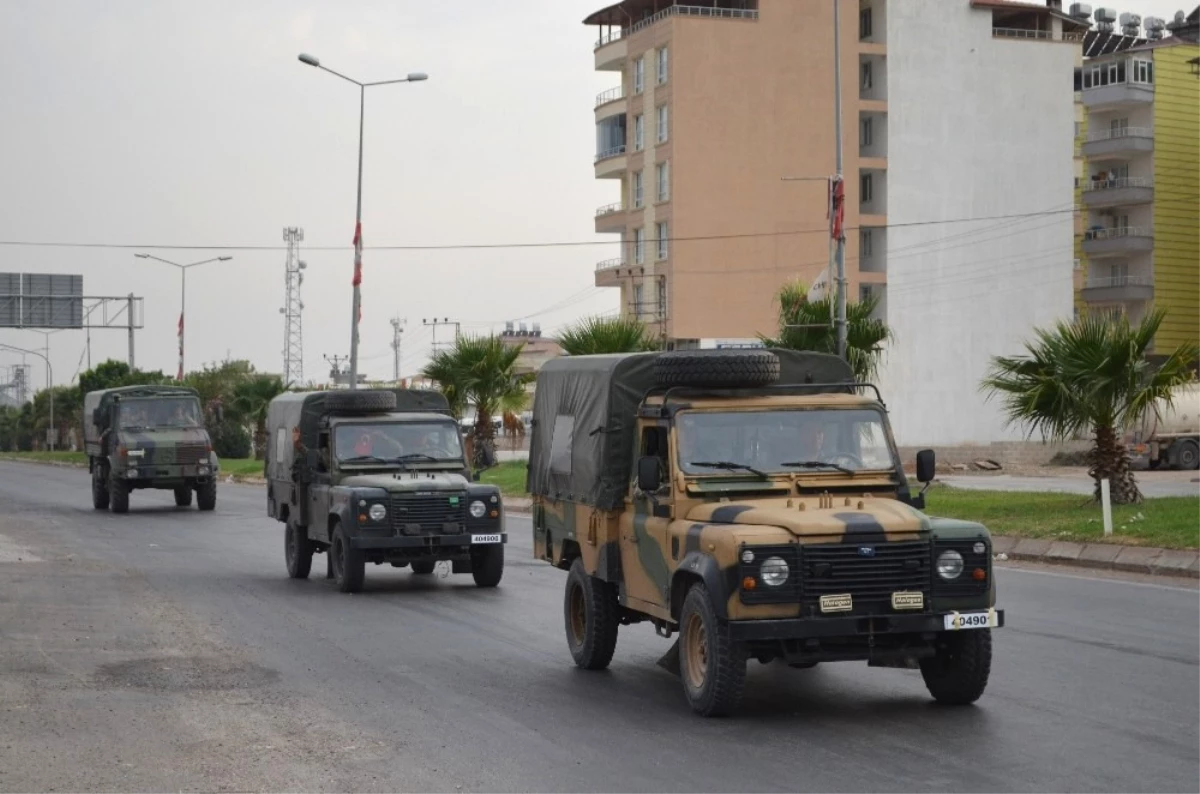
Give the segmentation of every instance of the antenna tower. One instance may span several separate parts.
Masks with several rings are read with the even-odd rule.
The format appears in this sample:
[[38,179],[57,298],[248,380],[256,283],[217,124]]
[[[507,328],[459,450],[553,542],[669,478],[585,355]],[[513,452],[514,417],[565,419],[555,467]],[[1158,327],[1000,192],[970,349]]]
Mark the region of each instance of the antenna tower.
[[302,312],[304,305],[301,299],[301,286],[303,282],[303,271],[307,266],[305,262],[299,260],[299,244],[304,238],[303,229],[296,227],[284,227],[283,238],[287,245],[285,269],[285,306],[279,310],[285,316],[285,335],[283,351],[283,379],[286,384],[299,384],[303,382],[303,367]]
[[393,339],[392,346],[394,353],[394,380],[399,383],[401,376],[401,341],[404,328],[407,323],[406,318],[395,317],[390,321],[393,328]]

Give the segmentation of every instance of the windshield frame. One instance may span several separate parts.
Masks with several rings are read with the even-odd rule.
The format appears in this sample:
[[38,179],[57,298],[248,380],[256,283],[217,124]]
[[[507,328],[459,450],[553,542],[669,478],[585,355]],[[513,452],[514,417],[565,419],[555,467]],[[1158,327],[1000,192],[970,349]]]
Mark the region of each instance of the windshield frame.
[[[337,422],[330,426],[329,439],[330,458],[333,465],[340,470],[345,469],[356,470],[364,468],[408,468],[429,466],[461,468],[465,465],[466,453],[457,424],[451,419],[439,419],[431,418],[427,420],[396,420],[378,419]],[[424,428],[428,431],[442,430],[455,438],[458,450],[456,457],[422,457],[419,450],[408,450],[391,455],[381,454],[383,450],[373,450],[377,458],[370,460],[354,453],[354,441],[350,445],[350,453],[342,457],[339,453],[339,436],[346,431],[357,434],[367,430],[396,426]],[[413,457],[400,458],[404,455],[413,455]]]
[[[785,405],[744,409],[728,406],[689,407],[676,412],[673,423],[674,435],[673,452],[675,469],[688,478],[719,479],[763,479],[749,471],[702,468],[691,465],[683,451],[688,432],[679,420],[687,415],[712,414],[725,415],[818,412],[825,414],[837,411],[861,413],[868,412],[877,416],[890,463],[881,467],[850,468],[849,473],[831,462],[827,467],[811,467],[768,465],[762,460],[736,460],[728,454],[721,455],[719,459],[760,469],[770,479],[812,477],[850,477],[885,474],[895,477],[901,466],[900,457],[885,410],[874,402],[842,405],[819,404],[807,405]],[[695,460],[709,460],[704,457]],[[788,460],[800,460],[796,457]]]
[[[118,429],[132,429],[156,431],[175,430],[196,430],[204,428],[203,412],[199,400],[195,395],[185,394],[164,394],[160,395],[149,395],[124,398],[116,402],[114,414],[115,424]],[[144,407],[149,415],[152,405],[173,402],[187,403],[194,413],[194,423],[185,425],[175,424],[139,424],[126,420],[124,414],[128,405],[133,408]]]

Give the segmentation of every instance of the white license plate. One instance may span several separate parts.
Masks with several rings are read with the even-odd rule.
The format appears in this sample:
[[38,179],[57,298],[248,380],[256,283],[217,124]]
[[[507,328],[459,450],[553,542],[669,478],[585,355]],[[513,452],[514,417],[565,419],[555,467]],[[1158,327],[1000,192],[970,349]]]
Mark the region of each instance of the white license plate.
[[502,539],[500,534],[492,534],[478,535],[472,535],[472,544],[496,544],[501,543]]
[[957,630],[991,628],[996,627],[998,622],[995,610],[990,609],[982,612],[952,613],[944,616],[944,626],[946,630]]

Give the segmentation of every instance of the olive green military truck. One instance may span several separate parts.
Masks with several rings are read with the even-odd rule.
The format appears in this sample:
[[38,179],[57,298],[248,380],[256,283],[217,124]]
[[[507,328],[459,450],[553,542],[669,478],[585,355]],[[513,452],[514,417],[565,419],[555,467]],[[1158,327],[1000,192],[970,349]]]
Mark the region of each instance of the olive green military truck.
[[[534,556],[567,572],[563,616],[570,653],[582,669],[605,669],[613,657],[620,626],[649,621],[663,637],[679,636],[660,664],[679,675],[690,708],[704,716],[732,713],[741,701],[748,658],[806,668],[827,661],[867,661],[870,666],[918,668],[930,693],[939,702],[961,704],[977,700],[988,684],[992,628],[1003,626],[1004,612],[996,609],[990,534],[979,523],[931,517],[924,512],[924,490],[914,494],[899,459],[883,402],[874,386],[857,383],[845,361],[825,354],[760,349],[692,351],[565,357],[546,363],[537,377],[527,489],[532,494]],[[916,480],[927,485],[934,477],[934,455],[927,449],[916,457]]]
[[93,504],[96,509],[125,514],[129,509],[131,491],[142,489],[174,490],[176,506],[190,506],[194,491],[199,510],[210,511],[215,509],[219,463],[204,425],[197,391],[187,387],[163,385],[125,386],[85,394],[82,421],[91,482]]
[[435,390],[337,390],[282,394],[268,405],[268,447],[265,465],[268,514],[285,524],[285,560],[291,578],[307,578],[314,553],[328,553],[328,574],[342,592],[357,592],[363,588],[366,562],[411,567],[414,574],[431,574],[439,561],[450,561],[453,573],[471,573],[478,587],[495,587],[503,577],[505,535],[502,498],[497,487],[480,483],[465,459],[460,431],[444,396]]

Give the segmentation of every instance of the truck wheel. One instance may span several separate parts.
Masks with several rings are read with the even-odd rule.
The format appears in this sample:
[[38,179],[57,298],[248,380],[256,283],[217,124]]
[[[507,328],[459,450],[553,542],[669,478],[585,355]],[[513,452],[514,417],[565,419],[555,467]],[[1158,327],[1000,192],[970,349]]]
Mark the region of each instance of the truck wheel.
[[192,490],[186,486],[174,488],[175,505],[181,507],[187,507],[191,505],[192,499]]
[[607,668],[614,654],[617,641],[619,624],[619,604],[616,589],[610,584],[587,574],[579,557],[572,563],[567,579],[564,602],[564,613],[567,638],[570,651],[577,666],[590,670],[598,670]]
[[433,573],[436,563],[435,561],[423,561],[415,561],[411,563],[411,568],[413,573],[419,575],[428,575]]
[[343,529],[340,524],[335,527],[330,552],[333,565],[334,578],[340,591],[346,593],[356,593],[362,590],[365,577],[365,558],[361,551],[351,548]]
[[196,487],[197,502],[198,509],[202,511],[211,511],[215,508],[217,496],[217,485],[215,477]]
[[477,548],[471,548],[472,576],[477,587],[491,588],[497,586],[502,578],[504,566],[504,544],[487,544]]
[[306,579],[309,575],[311,568],[313,553],[313,548],[307,536],[306,530],[296,527],[290,521],[286,524],[285,537],[285,556],[289,578]]
[[949,705],[964,705],[972,703],[982,696],[989,678],[992,653],[991,629],[972,629],[959,632],[948,632],[943,636],[936,656],[920,660],[920,670],[927,688],[937,702]]
[[764,350],[704,350],[700,351],[673,351],[661,354],[655,359],[654,366],[655,378],[659,386],[734,387],[754,387],[767,385],[777,381],[780,374],[780,361],[774,353]]
[[396,394],[390,391],[382,390],[338,390],[328,392],[325,399],[325,407],[328,412],[346,415],[390,412],[395,410],[396,404]]
[[699,582],[690,588],[683,604],[680,620],[680,671],[685,695],[693,711],[707,717],[728,715],[738,708],[743,694],[747,663],[746,647],[731,638],[728,624],[718,618],[712,607],[707,588]]
[[122,514],[127,513],[129,509],[130,490],[127,482],[116,477],[110,475],[109,481],[110,506],[113,513]]
[[104,472],[104,468],[99,464],[95,464],[92,475],[92,495],[94,508],[98,510],[107,510],[109,507],[110,497],[107,477]]
[[1200,447],[1196,442],[1188,440],[1181,442],[1177,458],[1179,469],[1184,470],[1193,470],[1200,469]]

